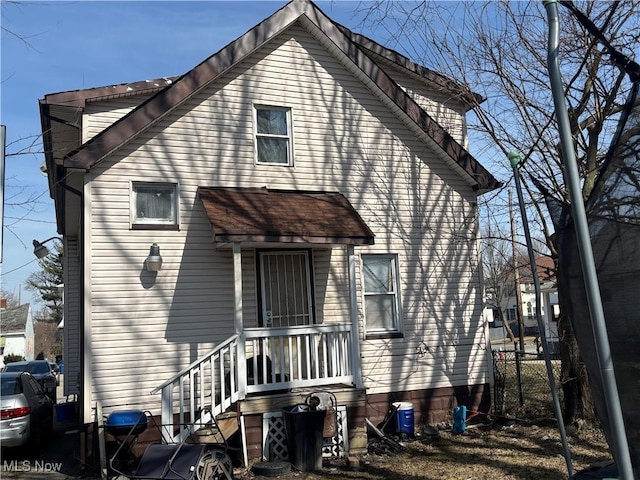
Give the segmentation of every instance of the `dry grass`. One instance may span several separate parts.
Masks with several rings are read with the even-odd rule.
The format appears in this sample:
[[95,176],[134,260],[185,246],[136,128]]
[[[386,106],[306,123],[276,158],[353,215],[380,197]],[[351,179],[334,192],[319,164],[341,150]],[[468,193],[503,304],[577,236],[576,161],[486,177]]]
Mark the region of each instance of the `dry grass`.
[[[333,461],[319,472],[291,473],[280,478],[293,479],[320,480],[352,478],[375,480],[472,479],[530,479],[561,480],[569,477],[558,430],[555,424],[539,425],[520,423],[501,427],[493,426],[473,426],[463,434],[454,434],[442,429],[438,435],[418,440],[403,442],[404,451],[395,455],[378,455],[370,454],[362,458],[359,470],[348,470],[344,461]],[[579,430],[571,426],[567,431],[574,470],[580,471],[597,462],[610,460],[606,443],[600,429],[585,426]],[[240,478],[259,478],[245,471]]]

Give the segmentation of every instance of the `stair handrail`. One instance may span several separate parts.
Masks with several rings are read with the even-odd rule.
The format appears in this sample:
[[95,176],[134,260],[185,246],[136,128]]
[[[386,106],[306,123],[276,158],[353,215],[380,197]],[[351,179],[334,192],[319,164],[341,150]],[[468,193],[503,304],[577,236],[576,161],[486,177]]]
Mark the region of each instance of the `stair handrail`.
[[[195,374],[202,371],[202,366],[220,353],[220,362],[222,362],[222,353],[226,348],[232,349],[235,342],[237,349],[236,353],[237,357],[230,372],[229,392],[224,392],[225,385],[221,386],[221,392],[225,393],[216,401],[213,390],[211,391],[212,415],[221,412],[243,396],[246,387],[240,384],[236,390],[233,379],[238,379],[238,364],[244,357],[239,334],[234,334],[167,380],[152,390],[151,394],[162,393],[161,404],[161,412],[162,434],[165,441],[171,443],[177,440],[183,440],[185,435],[192,433],[188,427],[185,428],[185,402],[184,391],[180,390],[178,419],[179,431],[176,437],[174,433],[173,388],[181,382],[185,377],[193,378],[192,372]],[[211,411],[207,406],[196,403],[197,397],[193,395],[192,385],[191,384],[189,403],[191,407],[189,411],[191,415],[199,415],[198,419],[191,417],[191,425],[200,424],[200,416],[207,411]]]
[[218,353],[228,345],[239,339],[239,335],[235,334],[226,340],[212,349],[206,354],[196,360],[176,374],[168,380],[153,389],[150,393],[155,394],[161,391],[165,387],[172,384],[189,371],[199,366],[210,359],[214,355]]

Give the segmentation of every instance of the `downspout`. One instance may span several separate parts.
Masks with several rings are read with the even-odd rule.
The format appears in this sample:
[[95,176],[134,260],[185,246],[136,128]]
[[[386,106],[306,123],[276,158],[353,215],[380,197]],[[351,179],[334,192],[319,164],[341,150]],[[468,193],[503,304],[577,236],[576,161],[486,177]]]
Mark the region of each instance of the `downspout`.
[[633,480],[633,474],[629,450],[615,375],[597,275],[594,261],[585,209],[581,191],[575,153],[573,146],[568,114],[566,110],[564,93],[558,59],[559,31],[557,0],[543,0],[549,22],[548,49],[548,68],[560,137],[563,160],[566,172],[578,248],[584,279],[587,301],[590,313],[596,354],[599,364],[606,410],[610,421],[614,455],[619,473],[624,480]]

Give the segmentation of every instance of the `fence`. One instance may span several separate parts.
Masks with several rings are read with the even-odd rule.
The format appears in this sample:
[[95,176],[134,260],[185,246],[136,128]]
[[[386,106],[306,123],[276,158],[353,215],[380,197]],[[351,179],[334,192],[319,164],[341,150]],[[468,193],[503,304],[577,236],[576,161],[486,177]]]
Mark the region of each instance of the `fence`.
[[[544,358],[540,354],[512,351],[493,351],[494,374],[493,405],[495,415],[501,415],[540,418],[554,416],[553,402]],[[552,359],[552,366],[556,386],[561,404],[563,400],[560,378],[561,369],[560,360]]]

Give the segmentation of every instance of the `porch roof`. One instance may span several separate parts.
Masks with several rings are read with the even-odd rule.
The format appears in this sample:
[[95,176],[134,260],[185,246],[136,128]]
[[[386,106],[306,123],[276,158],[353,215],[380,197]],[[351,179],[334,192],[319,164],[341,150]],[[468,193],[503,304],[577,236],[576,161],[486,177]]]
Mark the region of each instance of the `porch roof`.
[[198,193],[213,229],[213,240],[217,243],[242,242],[260,242],[369,245],[374,244],[374,234],[347,199],[342,194],[335,192],[322,192],[275,190],[259,188],[198,187]]

